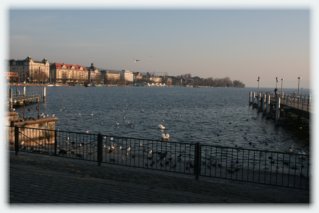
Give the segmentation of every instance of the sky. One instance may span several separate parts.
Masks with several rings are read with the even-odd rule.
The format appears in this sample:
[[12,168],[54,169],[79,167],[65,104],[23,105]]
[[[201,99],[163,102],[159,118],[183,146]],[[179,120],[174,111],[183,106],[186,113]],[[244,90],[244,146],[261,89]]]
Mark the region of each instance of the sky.
[[[23,59],[29,56],[36,60],[48,59],[50,62],[78,64],[88,66],[92,63],[99,68],[106,69],[128,70],[173,75],[190,73],[194,76],[218,78],[229,77],[233,80],[240,80],[248,87],[256,87],[258,75],[260,79],[260,87],[275,87],[277,77],[283,80],[283,88],[296,88],[298,84],[298,77],[301,77],[300,88],[310,88],[310,10],[306,9],[173,9],[87,9],[56,9],[52,10],[42,9],[10,9],[9,11],[9,49],[8,59]],[[139,62],[134,61],[139,58]]]

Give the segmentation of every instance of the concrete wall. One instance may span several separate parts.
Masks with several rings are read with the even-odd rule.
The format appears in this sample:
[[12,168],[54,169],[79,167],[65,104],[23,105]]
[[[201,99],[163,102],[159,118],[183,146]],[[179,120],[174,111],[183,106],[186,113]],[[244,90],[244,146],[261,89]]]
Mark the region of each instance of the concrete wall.
[[[21,145],[30,146],[40,146],[45,145],[54,144],[55,138],[54,132],[57,120],[59,119],[55,118],[43,118],[35,120],[25,120],[23,121],[13,116],[11,116],[12,121],[10,121],[12,126],[25,127],[27,128],[23,129],[25,128],[19,128],[19,140]],[[14,145],[14,127],[10,127],[9,130],[9,142]]]

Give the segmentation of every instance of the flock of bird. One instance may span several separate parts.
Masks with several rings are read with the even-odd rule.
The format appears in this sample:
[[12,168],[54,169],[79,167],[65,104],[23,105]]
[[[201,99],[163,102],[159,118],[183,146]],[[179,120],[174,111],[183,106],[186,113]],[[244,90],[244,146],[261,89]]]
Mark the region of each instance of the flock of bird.
[[162,132],[161,137],[162,141],[166,142],[169,141],[170,137],[169,133],[167,131],[165,126],[164,126],[161,122],[158,126],[161,132]]

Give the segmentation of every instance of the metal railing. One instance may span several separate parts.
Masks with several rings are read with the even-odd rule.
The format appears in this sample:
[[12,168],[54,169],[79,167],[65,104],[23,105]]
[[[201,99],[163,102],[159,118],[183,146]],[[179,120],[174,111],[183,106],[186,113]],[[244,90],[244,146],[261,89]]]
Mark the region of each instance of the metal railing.
[[310,105],[311,97],[308,95],[298,95],[300,96],[292,95],[286,95],[282,96],[282,103],[286,105],[287,106],[295,108],[303,111],[310,112]]
[[[307,112],[311,112],[311,95],[307,95],[287,94],[278,94],[281,100],[281,105],[286,105],[284,106]],[[272,104],[276,102],[276,98],[275,94],[267,92],[250,92],[249,103],[258,107],[265,94],[267,97],[269,94],[270,98]]]
[[104,163],[133,167],[143,168],[193,175],[197,179],[201,176],[218,178],[272,185],[304,189],[309,189],[309,155],[269,151],[206,145],[195,143],[167,142],[154,140],[114,136],[98,134],[91,134],[75,132],[19,127],[15,127],[10,127],[10,148],[17,154],[21,151],[26,152],[39,153],[96,162],[100,165]]

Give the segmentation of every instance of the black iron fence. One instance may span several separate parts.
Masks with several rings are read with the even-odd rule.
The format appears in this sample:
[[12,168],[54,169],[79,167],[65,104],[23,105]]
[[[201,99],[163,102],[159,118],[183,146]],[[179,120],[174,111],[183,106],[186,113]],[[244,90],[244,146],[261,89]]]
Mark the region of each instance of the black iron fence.
[[39,153],[96,162],[100,165],[104,163],[172,172],[190,175],[194,175],[196,179],[202,176],[273,185],[304,189],[309,189],[309,179],[310,175],[309,166],[309,155],[258,150],[207,145],[196,143],[166,142],[154,140],[122,137],[98,134],[91,134],[63,131],[42,129],[19,127],[10,127],[10,133],[9,137],[11,150],[17,154],[21,151],[26,152]]

